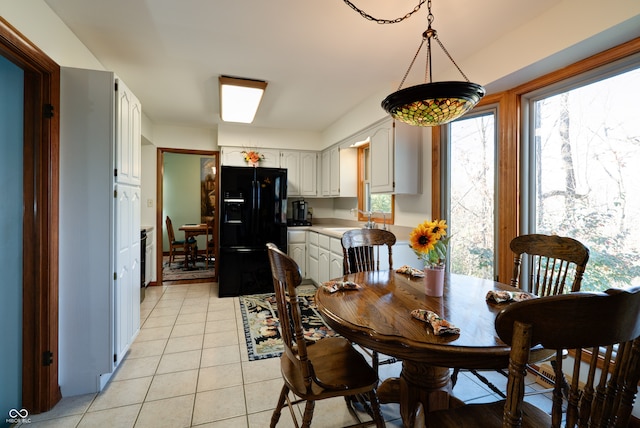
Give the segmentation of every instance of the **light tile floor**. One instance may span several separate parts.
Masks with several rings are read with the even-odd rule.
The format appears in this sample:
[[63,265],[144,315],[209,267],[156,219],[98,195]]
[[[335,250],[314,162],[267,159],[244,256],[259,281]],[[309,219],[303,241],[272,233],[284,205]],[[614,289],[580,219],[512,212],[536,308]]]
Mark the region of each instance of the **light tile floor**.
[[[63,398],[50,412],[31,416],[30,428],[45,427],[130,427],[177,428],[181,427],[234,428],[245,427],[249,428],[268,427],[282,384],[278,358],[254,361],[248,359],[238,298],[218,298],[216,283],[203,283],[149,287],[141,307],[141,329],[128,354],[102,393]],[[355,420],[348,411],[343,399],[317,401],[313,421],[313,428],[332,428],[353,424]],[[486,402],[498,399],[472,375],[461,371],[454,393],[465,402]],[[402,427],[397,403],[382,405],[387,427]],[[380,378],[399,375],[400,363],[380,367]],[[503,391],[506,387],[506,377],[492,372],[483,372]],[[544,395],[533,395],[526,398],[550,410],[551,401]],[[278,428],[289,428],[294,426],[286,407],[282,413]],[[535,383],[529,382],[528,389],[541,389]],[[303,413],[298,407],[298,418]]]

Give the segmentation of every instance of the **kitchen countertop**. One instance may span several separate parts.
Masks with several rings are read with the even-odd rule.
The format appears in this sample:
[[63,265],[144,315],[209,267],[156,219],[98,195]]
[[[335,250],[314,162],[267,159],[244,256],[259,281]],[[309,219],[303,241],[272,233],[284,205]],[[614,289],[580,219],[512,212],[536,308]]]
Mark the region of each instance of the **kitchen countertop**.
[[[341,238],[345,231],[353,229],[358,229],[362,227],[360,224],[351,225],[339,222],[332,223],[330,222],[325,223],[321,223],[310,226],[289,226],[287,230],[298,230],[305,231],[307,230],[337,238]],[[398,242],[404,242],[408,241],[408,238],[411,228],[396,226],[388,226],[388,229],[395,234]]]

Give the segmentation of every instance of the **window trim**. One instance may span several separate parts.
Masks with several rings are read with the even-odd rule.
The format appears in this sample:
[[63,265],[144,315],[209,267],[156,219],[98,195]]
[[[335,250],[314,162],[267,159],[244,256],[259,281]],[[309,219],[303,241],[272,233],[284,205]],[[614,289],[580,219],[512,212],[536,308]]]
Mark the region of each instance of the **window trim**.
[[[368,142],[357,147],[357,198],[358,204],[357,208],[358,210],[357,217],[358,221],[368,221],[368,216],[362,213],[361,211],[365,211],[364,204],[365,199],[363,182],[364,180],[364,172],[365,166],[364,157],[365,149],[369,149],[369,155],[370,153],[370,145]],[[395,195],[391,194],[391,213],[385,217],[379,213],[372,213],[371,220],[381,223],[384,221],[387,226],[394,224],[395,212]]]

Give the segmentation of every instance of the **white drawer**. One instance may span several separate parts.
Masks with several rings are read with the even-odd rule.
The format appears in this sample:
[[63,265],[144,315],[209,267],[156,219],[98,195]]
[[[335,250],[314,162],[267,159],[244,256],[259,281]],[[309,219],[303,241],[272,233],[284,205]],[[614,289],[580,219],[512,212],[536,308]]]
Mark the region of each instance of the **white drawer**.
[[308,234],[309,244],[316,245],[318,245],[318,235],[320,235],[316,232],[311,232],[311,230]]
[[326,235],[320,234],[318,237],[318,244],[319,246],[328,250],[330,250],[330,237]]
[[330,247],[330,251],[337,254],[343,254],[342,243],[341,245],[341,240],[336,238],[331,238]]
[[308,256],[317,260],[319,255],[319,247],[316,245],[312,245],[311,243],[308,247]]
[[306,233],[308,232],[301,230],[297,231],[293,230],[289,230],[288,233],[288,243],[292,244],[295,243],[306,243]]

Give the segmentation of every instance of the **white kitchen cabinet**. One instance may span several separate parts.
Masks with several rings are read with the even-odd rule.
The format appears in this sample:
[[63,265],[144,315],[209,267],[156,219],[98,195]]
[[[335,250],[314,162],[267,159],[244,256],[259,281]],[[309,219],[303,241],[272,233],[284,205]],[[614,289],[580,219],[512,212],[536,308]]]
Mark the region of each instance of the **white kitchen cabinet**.
[[328,150],[326,150],[321,153],[321,196],[331,196],[331,187],[330,183],[331,173],[331,152]]
[[357,197],[357,149],[353,148],[342,148],[339,153],[339,180],[340,180],[338,196],[343,197]]
[[63,396],[99,392],[124,357],[139,330],[140,316],[140,187],[141,107],[139,102],[123,83],[111,72],[62,67],[61,72],[60,103],[60,159],[59,182],[60,186],[59,255],[59,352],[58,360],[59,382]]
[[421,128],[390,120],[374,128],[369,135],[370,139],[371,161],[371,193],[416,194],[421,193]]
[[280,167],[280,153],[279,149],[261,148],[224,147],[220,147],[221,165],[232,166],[244,166],[249,167],[251,166],[245,160],[242,152],[252,150],[264,155],[264,159],[259,162],[258,166],[263,167],[277,168]]
[[317,152],[290,150],[282,150],[280,153],[280,168],[287,168],[288,186],[288,196],[317,196],[317,160],[318,156]]
[[288,229],[288,247],[287,251],[289,256],[298,264],[303,278],[307,278],[306,269],[306,230],[294,230]]
[[329,178],[330,194],[332,196],[340,196],[340,173],[342,172],[340,168],[340,150],[338,147],[334,147],[329,150],[330,166],[330,180]]
[[321,172],[321,195],[329,197],[357,197],[357,150],[353,148],[341,148],[338,146],[334,146],[322,152],[321,157]]
[[319,266],[318,285],[331,279],[330,272],[331,259],[330,242],[330,237],[326,235],[319,234],[318,239],[318,262]]
[[340,239],[331,237],[330,240],[330,279],[341,277],[343,276],[344,269],[343,262],[343,252],[341,243]]
[[319,259],[318,232],[307,231],[307,275],[314,283],[319,284]]
[[116,90],[117,98],[115,116],[116,123],[115,128],[117,133],[116,138],[116,151],[115,155],[116,161],[116,182],[129,185],[140,186],[141,180],[141,145],[140,141],[141,131],[141,121],[142,115],[140,102],[126,86],[121,80],[116,80]]
[[300,196],[317,196],[318,192],[317,179],[318,152],[300,152]]

